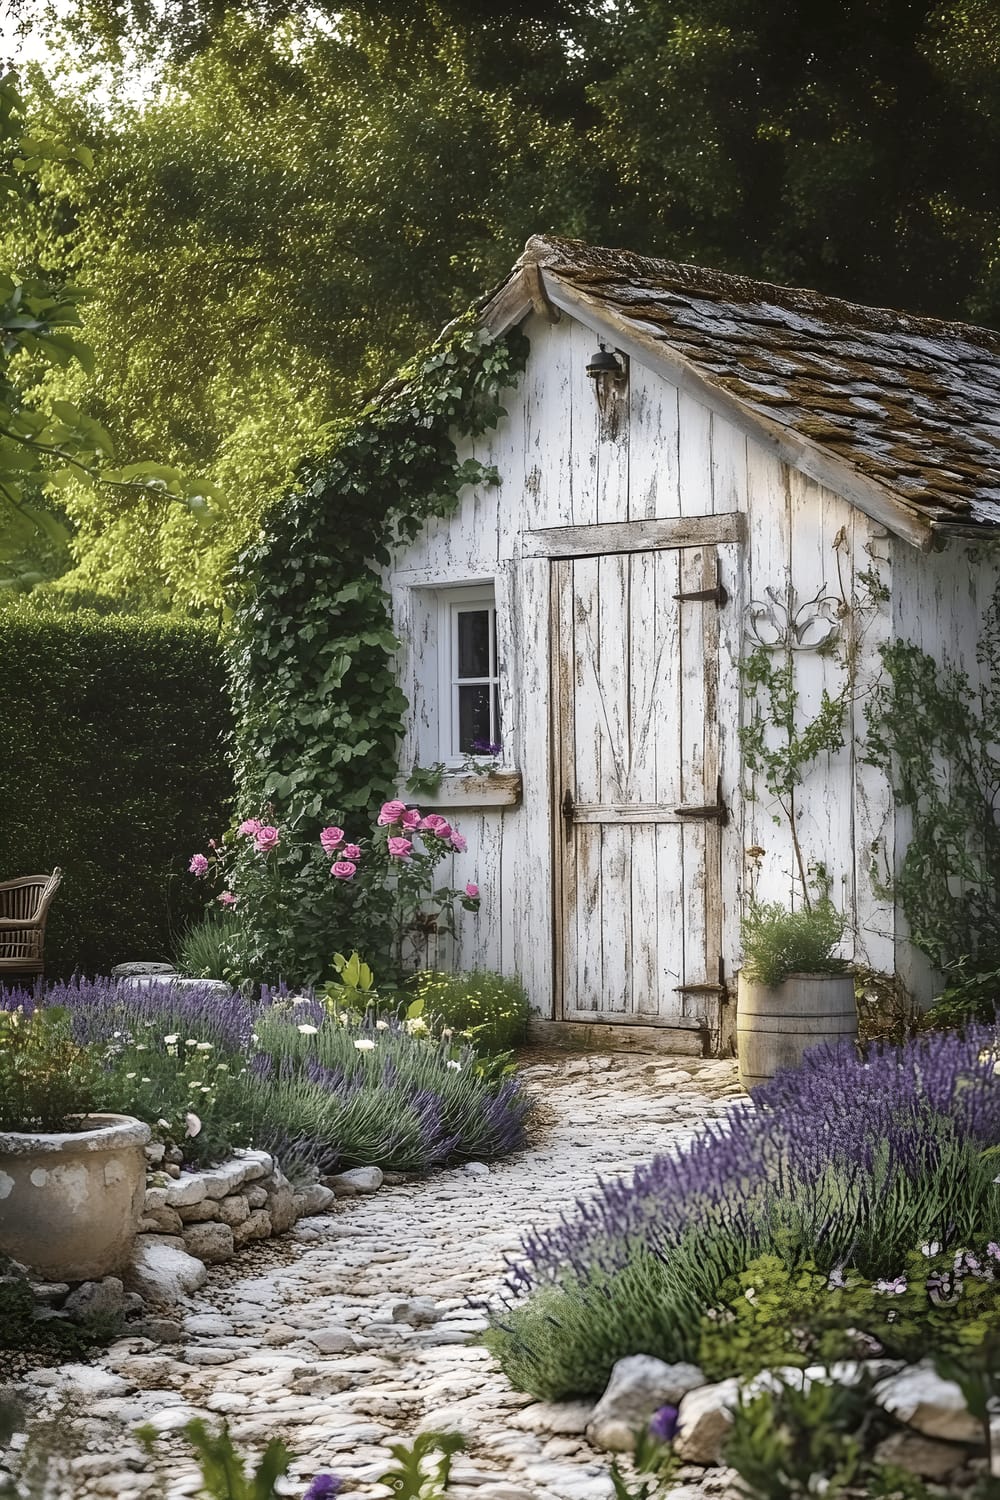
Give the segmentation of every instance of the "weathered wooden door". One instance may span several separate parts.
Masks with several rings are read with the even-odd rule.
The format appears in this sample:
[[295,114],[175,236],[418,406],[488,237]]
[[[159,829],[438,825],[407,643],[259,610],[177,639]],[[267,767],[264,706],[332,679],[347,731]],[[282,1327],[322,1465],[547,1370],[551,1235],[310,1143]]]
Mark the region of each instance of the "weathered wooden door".
[[705,1019],[714,1025],[720,986],[722,801],[718,773],[717,697],[720,590],[716,549],[705,546],[562,559],[553,563],[552,614],[555,775],[556,960],[562,1019],[697,1028]]

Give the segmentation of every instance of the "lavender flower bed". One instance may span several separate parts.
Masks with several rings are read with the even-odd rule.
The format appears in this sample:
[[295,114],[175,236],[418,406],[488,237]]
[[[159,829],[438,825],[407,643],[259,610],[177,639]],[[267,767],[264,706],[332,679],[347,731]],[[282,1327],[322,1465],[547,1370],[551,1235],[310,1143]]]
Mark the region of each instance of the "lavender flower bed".
[[277,1152],[287,1170],[331,1172],[350,1166],[375,1164],[393,1170],[425,1170],[463,1159],[500,1157],[522,1146],[529,1104],[515,1077],[490,1078],[469,1048],[420,1034],[427,1027],[394,1019],[335,1017],[315,999],[265,990],[255,1002],[235,992],[221,998],[209,988],[176,990],[169,982],[138,986],[127,981],[77,979],[47,987],[43,1001],[32,991],[0,989],[0,1009],[21,1009],[29,1016],[39,1003],[67,1011],[75,1042],[100,1055],[105,1081],[99,1107],[137,1115],[180,1146],[193,1164],[220,1158],[239,1145],[251,1144]]
[[791,1269],[808,1262],[836,1280],[847,1266],[870,1278],[897,1278],[908,1257],[927,1241],[954,1251],[1000,1240],[1000,1160],[989,1151],[1000,1143],[1000,1089],[997,1027],[975,1025],[962,1036],[937,1032],[859,1060],[852,1044],[815,1049],[799,1069],[782,1073],[720,1124],[706,1127],[686,1151],[658,1156],[627,1181],[606,1182],[560,1225],[525,1236],[523,1259],[510,1268],[505,1304],[496,1314],[490,1343],[514,1384],[549,1399],[587,1390],[625,1353],[650,1352],[669,1360],[696,1357],[701,1316],[725,1282],[760,1256],[773,1256]]

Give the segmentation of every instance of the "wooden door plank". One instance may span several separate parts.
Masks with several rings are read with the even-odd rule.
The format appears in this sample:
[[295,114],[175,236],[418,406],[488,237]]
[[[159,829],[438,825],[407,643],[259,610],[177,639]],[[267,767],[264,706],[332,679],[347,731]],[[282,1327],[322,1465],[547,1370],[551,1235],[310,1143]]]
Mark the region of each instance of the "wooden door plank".
[[542,557],[600,557],[611,553],[649,551],[743,541],[746,530],[746,520],[741,512],[717,515],[696,515],[673,518],[565,526],[545,527],[523,533],[523,555]]

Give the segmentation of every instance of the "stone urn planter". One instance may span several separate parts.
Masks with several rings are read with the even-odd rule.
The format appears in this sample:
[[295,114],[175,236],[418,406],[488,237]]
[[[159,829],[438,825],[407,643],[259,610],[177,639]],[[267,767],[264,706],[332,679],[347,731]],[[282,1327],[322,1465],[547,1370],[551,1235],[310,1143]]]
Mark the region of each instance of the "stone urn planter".
[[857,1034],[857,1011],[853,976],[849,973],[792,973],[775,985],[755,983],[739,975],[737,1010],[737,1049],[740,1083],[748,1090],[769,1080],[781,1068],[798,1066],[807,1050],[822,1043],[835,1043]]
[[143,1207],[145,1188],[145,1146],[150,1138],[150,1127],[135,1118],[114,1114],[91,1114],[80,1121],[82,1128],[61,1133],[0,1132],[0,1250],[40,1277],[52,1281],[94,1280],[122,1269],[129,1257]]

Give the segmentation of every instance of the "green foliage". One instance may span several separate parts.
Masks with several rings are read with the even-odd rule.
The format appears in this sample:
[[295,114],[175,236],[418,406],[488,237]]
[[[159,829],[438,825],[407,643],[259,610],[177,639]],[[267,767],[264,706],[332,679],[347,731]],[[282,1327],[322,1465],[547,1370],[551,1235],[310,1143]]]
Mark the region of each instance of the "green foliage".
[[957,971],[959,985],[1000,969],[1000,909],[995,897],[1000,880],[1000,830],[995,813],[1000,785],[1000,591],[986,613],[976,650],[983,686],[975,686],[964,672],[938,663],[914,645],[898,641],[881,650],[886,674],[868,705],[868,758],[889,776],[897,804],[909,813],[912,829],[895,885],[913,940],[938,969]]
[[176,961],[182,974],[197,978],[228,980],[234,975],[233,951],[239,931],[239,921],[234,915],[211,912],[199,921],[189,925],[177,945]]
[[777,903],[753,903],[741,923],[741,938],[744,957],[742,973],[750,982],[770,986],[778,985],[792,973],[818,974],[844,972],[846,961],[832,957],[832,951],[842,937],[845,923],[828,898],[824,896],[812,907],[791,911]]
[[[36,1316],[38,1309],[28,1276],[7,1257],[0,1253],[0,1350],[26,1352],[32,1355],[46,1354],[52,1358],[69,1359],[79,1358],[97,1346],[108,1344],[121,1334],[122,1318],[118,1315],[92,1314],[77,1321]],[[0,1394],[0,1445],[6,1445],[5,1422],[13,1420],[15,1413],[3,1403],[3,1390]],[[20,1500],[19,1492],[10,1490],[11,1500]],[[7,1500],[8,1493],[0,1486],[0,1497]]]
[[955,1274],[954,1254],[927,1255],[917,1249],[905,1259],[899,1278],[875,1282],[852,1269],[829,1274],[808,1257],[791,1265],[778,1254],[758,1256],[722,1286],[718,1301],[702,1315],[697,1362],[713,1380],[735,1375],[751,1377],[763,1369],[810,1366],[869,1357],[875,1353],[911,1361],[949,1356],[966,1364],[985,1345],[1000,1316],[1000,1286],[988,1277],[996,1268],[987,1254],[977,1261],[983,1275]]
[[505,1052],[524,1041],[530,1014],[530,1002],[519,979],[493,972],[479,970],[464,973],[425,972],[415,975],[409,989],[423,1004],[425,1016],[437,1027],[443,1026],[450,1029],[481,1053]]
[[47,920],[45,955],[47,973],[99,972],[136,955],[160,959],[171,950],[170,930],[198,912],[197,894],[183,875],[191,853],[225,817],[231,786],[222,744],[231,727],[217,637],[209,628],[155,618],[56,616],[21,608],[0,612],[0,661],[3,665],[4,703],[0,723],[0,763],[4,768],[4,815],[0,822],[0,870],[5,878],[63,867],[64,878]]
[[74,1122],[73,1116],[85,1116],[96,1107],[98,1074],[93,1056],[73,1041],[68,1013],[56,1006],[26,1014],[21,1010],[0,1010],[0,1131],[57,1132],[82,1127]]
[[[799,712],[799,694],[794,681],[794,658],[791,652],[778,653],[760,646],[738,664],[749,716],[738,732],[745,768],[751,778],[760,777],[789,825],[805,907],[811,905],[809,869],[799,842],[797,792],[809,767],[821,754],[832,754],[843,746],[848,686],[832,698],[824,687],[819,707],[814,717],[803,724]],[[745,792],[752,800],[757,794],[753,780]]]
[[380,1476],[380,1483],[387,1486],[396,1500],[443,1500],[447,1493],[453,1454],[465,1450],[465,1438],[460,1433],[424,1433],[415,1438],[410,1445],[390,1444],[390,1452],[396,1462]]
[[[274,513],[263,536],[239,559],[242,587],[230,649],[233,697],[237,707],[236,763],[241,807],[281,807],[283,821],[320,820],[336,807],[346,816],[392,795],[406,702],[397,684],[387,598],[376,568],[386,565],[393,541],[412,539],[429,517],[452,512],[465,485],[495,483],[496,475],[471,458],[460,462],[454,445],[457,434],[478,434],[496,425],[502,412],[500,397],[523,366],[527,345],[519,334],[493,344],[466,318],[404,373],[392,391],[369,405],[323,458],[307,466],[299,490]],[[280,923],[257,924],[261,970],[282,971],[273,959],[283,938]],[[307,868],[290,872],[286,889],[293,908],[317,902]],[[354,936],[328,932],[327,939],[347,948]],[[377,951],[363,938],[353,944],[377,961]],[[299,963],[311,963],[313,949],[298,954]]]
[[740,1474],[743,1494],[750,1500],[802,1500],[816,1493],[816,1475],[824,1478],[823,1494],[834,1500],[842,1500],[863,1469],[863,1443],[860,1439],[877,1411],[866,1391],[821,1380],[798,1383],[786,1380],[777,1383],[777,1389],[742,1396],[734,1411],[733,1427],[724,1449],[724,1460]]
[[32,128],[14,73],[0,74],[0,198],[5,208],[5,233],[0,233],[0,589],[27,590],[67,566],[70,532],[59,496],[71,484],[90,490],[97,485],[132,505],[153,500],[150,513],[157,515],[166,497],[181,501],[192,513],[203,514],[213,486],[189,481],[177,470],[161,464],[135,463],[113,469],[114,444],[105,426],[72,400],[42,390],[45,374],[73,368],[94,375],[93,351],[76,336],[81,326],[80,307],[87,295],[65,278],[17,264],[24,247],[10,231],[21,219],[30,219],[48,188],[45,169],[51,163],[72,163],[73,168],[93,168],[93,155],[85,144],[70,144],[44,129]]
[[560,1400],[603,1392],[617,1359],[641,1351],[670,1362],[693,1361],[698,1351],[701,1309],[712,1304],[726,1280],[749,1257],[726,1236],[703,1233],[690,1236],[662,1257],[637,1244],[627,1265],[616,1272],[591,1271],[585,1278],[568,1273],[558,1287],[543,1287],[526,1303],[506,1308],[484,1339],[516,1390],[526,1390],[541,1400]]
[[[183,1433],[195,1451],[202,1477],[201,1495],[214,1500],[277,1500],[276,1482],[286,1474],[293,1456],[279,1438],[269,1442],[255,1468],[248,1475],[246,1462],[236,1448],[229,1433],[228,1423],[224,1423],[220,1431],[213,1433],[201,1419],[192,1419],[183,1429]],[[136,1428],[136,1434],[151,1454],[159,1434],[150,1425]]]

